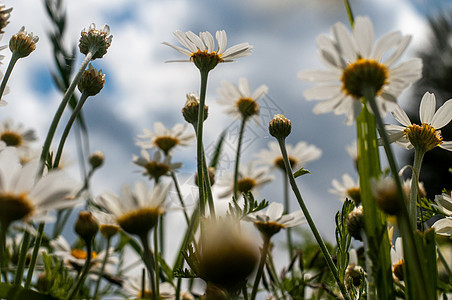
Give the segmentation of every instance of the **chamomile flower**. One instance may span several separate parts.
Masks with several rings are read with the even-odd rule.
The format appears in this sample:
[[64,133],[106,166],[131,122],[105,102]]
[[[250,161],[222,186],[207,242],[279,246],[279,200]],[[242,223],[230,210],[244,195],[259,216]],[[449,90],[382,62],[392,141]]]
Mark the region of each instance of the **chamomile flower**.
[[416,148],[424,152],[428,151],[438,146],[447,150],[452,151],[452,141],[443,141],[440,130],[439,129],[447,125],[452,119],[452,99],[447,100],[435,113],[436,105],[436,99],[433,93],[426,92],[421,101],[419,111],[421,125],[413,124],[403,109],[398,106],[396,108],[393,112],[395,119],[403,125],[386,125],[386,130],[389,136],[390,142],[395,142],[399,145],[407,149]]
[[402,238],[398,237],[395,242],[394,246],[391,249],[390,253],[392,265],[393,273],[396,278],[401,281],[403,281],[404,280],[403,267],[404,260],[403,253]]
[[[144,295],[142,289],[141,278],[133,277],[129,277],[124,281],[123,286],[124,289],[127,294],[134,299],[148,298],[152,296],[150,289],[145,288]],[[172,300],[176,299],[176,293],[175,289],[172,285],[167,282],[159,283],[159,299],[164,300]],[[194,297],[188,292],[183,292],[180,296],[180,300],[194,300]]]
[[173,45],[167,42],[162,43],[180,52],[181,53],[190,57],[188,60],[177,60],[185,62],[185,61],[192,62],[201,70],[211,71],[218,63],[229,62],[241,57],[249,56],[253,47],[247,43],[241,43],[226,49],[227,39],[226,33],[224,30],[216,31],[216,37],[218,48],[215,49],[215,42],[211,33],[207,32],[202,32],[198,35],[190,31],[184,33],[180,31],[174,32],[174,35],[183,47]]
[[139,146],[144,149],[157,148],[163,151],[167,156],[173,148],[177,146],[186,146],[190,145],[190,143],[194,138],[194,134],[186,132],[187,124],[183,124],[179,123],[175,124],[172,129],[168,129],[160,122],[156,122],[154,125],[154,131],[147,129],[143,129],[143,134],[138,135],[139,140],[135,144]]
[[332,180],[332,184],[334,188],[329,190],[329,192],[338,195],[340,200],[343,201],[347,198],[353,200],[357,206],[361,203],[360,193],[360,189],[358,181],[356,181],[348,174],[343,174],[342,178],[342,182],[335,179]]
[[11,37],[9,44],[10,49],[13,54],[20,58],[26,57],[33,52],[36,48],[36,44],[39,40],[39,37],[35,35],[31,32],[27,33],[24,26],[22,26],[19,32]]
[[85,28],[81,33],[81,37],[79,43],[79,48],[81,53],[86,55],[88,52],[92,52],[92,56],[91,60],[95,60],[97,58],[102,58],[106,53],[111,44],[113,35],[110,35],[110,27],[106,24],[99,28],[97,28],[93,22],[89,27]]
[[253,116],[256,121],[259,110],[259,106],[257,100],[265,96],[268,91],[268,87],[264,85],[259,86],[253,93],[251,93],[248,81],[246,78],[240,78],[238,86],[232,83],[224,81],[221,83],[222,87],[216,90],[220,97],[218,103],[227,107],[225,111],[228,114],[236,118],[242,118],[247,119]]
[[296,211],[289,214],[283,214],[284,208],[282,204],[274,202],[272,202],[268,207],[265,212],[260,211],[247,215],[245,220],[255,223],[254,224],[261,233],[269,237],[271,237],[282,229],[293,227],[297,226],[306,222],[303,214],[301,210]]
[[171,163],[171,155],[168,155],[163,158],[160,150],[156,150],[152,158],[151,157],[147,150],[142,149],[140,157],[133,155],[133,162],[137,165],[141,166],[145,169],[142,174],[158,181],[161,176],[167,175],[171,172],[176,170],[182,167],[182,163]]
[[[239,194],[246,193],[250,191],[253,192],[259,187],[268,183],[274,179],[273,175],[269,175],[270,169],[267,167],[262,167],[256,168],[253,162],[246,166],[242,164],[239,165],[238,176],[238,181],[237,186]],[[218,180],[217,184],[218,189],[222,190],[219,195],[220,198],[224,198],[229,196],[233,194],[234,188],[234,176],[233,172],[224,174],[226,175],[222,177]]]
[[123,185],[121,197],[113,193],[106,192],[97,197],[94,201],[96,205],[113,215],[115,220],[123,230],[130,234],[140,235],[139,236],[147,234],[156,224],[159,216],[163,214],[165,210],[164,201],[167,195],[170,185],[155,184],[152,190],[148,189],[144,182],[137,182],[135,185],[135,190],[133,193],[129,185]]
[[437,220],[432,226],[435,230],[437,234],[445,236],[452,236],[452,191],[450,195],[445,193],[435,196],[435,201],[438,205],[436,207],[442,211],[447,217]]
[[307,90],[303,93],[307,100],[326,100],[314,106],[314,113],[318,114],[333,111],[336,115],[343,114],[347,116],[346,123],[350,125],[361,112],[362,104],[360,100],[363,96],[363,89],[367,87],[372,89],[376,96],[376,103],[382,115],[387,111],[392,111],[401,92],[413,82],[421,77],[422,63],[420,59],[412,59],[396,65],[396,61],[401,57],[411,40],[411,36],[404,36],[398,31],[387,34],[374,43],[374,32],[372,23],[368,17],[356,17],[352,34],[343,23],[336,23],[332,29],[332,37],[323,34],[316,39],[320,58],[329,70],[311,70],[299,72],[299,79],[322,84]]
[[25,129],[22,124],[14,124],[14,121],[11,119],[7,119],[0,123],[0,140],[4,142],[8,146],[17,148],[20,152],[29,148],[31,143],[37,140],[37,138],[34,129]]
[[[305,165],[310,162],[316,160],[322,155],[322,150],[313,145],[300,141],[294,146],[290,144],[286,145],[289,161],[293,170],[297,170]],[[278,168],[284,172],[285,172],[285,168],[283,159],[279,145],[277,141],[273,141],[268,144],[268,149],[264,149],[254,155],[256,156],[258,164],[268,165],[273,168]]]

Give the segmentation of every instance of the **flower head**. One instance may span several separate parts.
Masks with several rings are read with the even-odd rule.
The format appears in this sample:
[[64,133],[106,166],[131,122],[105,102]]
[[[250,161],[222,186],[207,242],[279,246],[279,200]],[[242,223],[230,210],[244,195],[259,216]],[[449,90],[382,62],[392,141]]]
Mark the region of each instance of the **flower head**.
[[18,33],[12,36],[9,43],[9,47],[12,52],[19,57],[22,58],[27,56],[36,49],[36,44],[40,38],[38,36],[34,36],[33,33],[27,33],[24,26],[23,26]]
[[297,226],[306,222],[303,214],[301,210],[296,211],[289,214],[283,214],[284,208],[282,204],[274,202],[272,202],[269,206],[265,212],[258,212],[252,213],[246,216],[245,220],[253,222],[254,224],[261,233],[269,238],[278,232],[283,229]]
[[81,37],[79,43],[79,48],[81,53],[87,55],[91,50],[92,56],[91,60],[95,60],[97,58],[102,58],[106,53],[111,44],[112,40],[112,35],[109,35],[110,31],[110,27],[108,25],[104,25],[97,30],[94,22],[89,27],[84,29],[81,33]]
[[19,125],[14,124],[13,119],[7,119],[0,123],[0,140],[4,142],[7,146],[14,147],[18,149],[20,153],[28,149],[29,149],[31,142],[34,142],[37,138],[34,130],[30,129],[25,129],[22,124],[17,124]]
[[95,151],[89,155],[89,162],[93,170],[98,168],[102,166],[104,162],[105,157],[103,152],[99,150],[98,150],[96,151]]
[[137,165],[141,166],[145,169],[142,174],[150,177],[148,178],[155,179],[157,183],[161,176],[167,175],[171,172],[182,167],[182,163],[171,163],[171,155],[167,155],[162,159],[162,155],[160,150],[156,150],[152,158],[146,150],[142,149],[140,157],[133,155],[133,162]]
[[[296,170],[302,167],[306,166],[306,164],[317,159],[321,156],[322,152],[320,149],[313,145],[309,145],[307,142],[299,141],[295,146],[290,144],[286,144],[286,149],[288,154],[288,158],[291,165],[292,169]],[[283,159],[279,145],[277,141],[273,141],[267,144],[269,149],[264,149],[254,155],[257,159],[257,163],[261,164],[268,165],[273,168],[277,168],[285,172],[285,168]]]
[[253,47],[247,43],[241,43],[226,49],[227,39],[226,32],[222,30],[216,32],[216,36],[218,47],[215,51],[215,42],[211,33],[207,32],[201,32],[199,36],[190,31],[184,33],[180,31],[173,32],[177,39],[184,47],[184,48],[165,42],[162,43],[169,46],[183,54],[189,56],[190,60],[182,60],[185,61],[192,61],[200,70],[209,71],[215,67],[219,63],[226,62],[230,62],[237,58],[249,56]]
[[99,70],[93,67],[90,63],[88,69],[84,71],[78,83],[78,88],[80,92],[85,93],[89,96],[93,96],[97,94],[101,91],[105,84],[105,74],[102,73],[102,70]]
[[154,131],[147,129],[143,129],[143,134],[138,135],[139,140],[135,143],[144,149],[157,148],[163,151],[165,155],[169,154],[174,147],[179,146],[187,146],[191,143],[189,142],[194,139],[194,135],[190,133],[186,133],[187,124],[183,124],[179,123],[173,126],[172,130],[167,128],[160,122],[156,122],[154,125]]
[[[191,93],[186,95],[187,99],[185,104],[183,108],[182,109],[182,114],[185,120],[189,123],[195,126],[196,126],[198,119],[200,100],[199,96],[198,96],[193,93]],[[204,121],[207,119],[208,115],[208,106],[204,105]]]
[[403,270],[403,264],[404,262],[403,253],[402,238],[398,237],[395,242],[394,246],[391,249],[390,253],[394,277],[401,281],[403,281],[404,277]]
[[413,124],[405,112],[397,105],[393,113],[396,120],[404,126],[396,125],[386,125],[386,129],[389,135],[390,142],[395,142],[406,149],[417,148],[422,151],[428,151],[438,146],[447,150],[452,151],[452,141],[443,141],[440,130],[439,129],[447,125],[452,119],[452,99],[447,100],[435,113],[436,105],[436,99],[433,93],[426,92],[421,101],[419,111],[421,125]]
[[223,86],[216,91],[220,95],[219,104],[227,106],[225,112],[236,118],[242,118],[246,119],[250,117],[255,117],[255,120],[257,120],[256,116],[258,115],[259,107],[257,100],[265,96],[268,91],[268,87],[264,85],[259,86],[253,93],[251,93],[248,80],[240,77],[238,86],[232,83],[224,81],[220,84]]
[[447,217],[437,220],[432,226],[435,230],[437,234],[445,236],[452,236],[452,191],[449,195],[445,193],[435,196],[435,201],[438,205],[436,207],[442,211]]
[[285,117],[281,114],[276,114],[273,118],[269,123],[268,129],[270,134],[271,135],[277,139],[285,139],[291,132],[292,124],[291,126],[291,121]]
[[303,93],[307,100],[326,100],[314,106],[314,113],[326,113],[332,111],[336,114],[346,114],[347,118],[346,123],[350,125],[360,113],[362,106],[360,100],[363,96],[364,89],[370,89],[376,94],[376,101],[380,112],[384,115],[386,111],[393,111],[396,99],[406,87],[421,77],[422,63],[420,59],[412,59],[395,66],[395,63],[405,51],[411,39],[411,36],[404,36],[399,32],[392,32],[384,36],[375,43],[373,25],[368,17],[357,17],[351,34],[342,22],[335,24],[332,29],[333,37],[322,35],[317,38],[317,44],[321,60],[327,67],[328,71],[318,70],[301,71],[298,76],[302,80],[322,83],[322,85],[308,89]]
[[349,174],[343,174],[342,179],[342,183],[335,179],[332,180],[332,184],[334,188],[329,190],[329,192],[338,195],[341,201],[343,201],[347,198],[353,200],[355,203],[355,205],[359,205],[361,202],[360,190],[359,183],[353,179]]
[[13,8],[8,8],[6,9],[4,4],[0,4],[0,34],[4,34],[4,30],[3,30],[9,23],[9,19],[11,15],[11,12]]

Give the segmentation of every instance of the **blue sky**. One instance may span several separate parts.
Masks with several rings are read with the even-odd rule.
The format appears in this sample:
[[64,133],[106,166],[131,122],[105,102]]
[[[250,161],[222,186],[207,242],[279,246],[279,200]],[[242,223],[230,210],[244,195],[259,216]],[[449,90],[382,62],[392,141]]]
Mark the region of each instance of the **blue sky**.
[[[104,59],[94,61],[93,65],[106,73],[106,86],[102,92],[88,101],[84,109],[86,120],[89,127],[91,150],[103,150],[106,156],[106,166],[95,175],[92,188],[95,195],[106,190],[118,192],[121,185],[143,179],[138,172],[138,168],[131,163],[132,154],[139,154],[139,148],[134,145],[135,136],[145,128],[152,128],[154,122],[161,121],[168,127],[183,121],[180,111],[185,101],[185,93],[199,91],[199,73],[193,65],[180,63],[164,64],[167,60],[183,58],[181,54],[160,43],[164,41],[178,43],[171,33],[176,30],[200,32],[226,29],[229,45],[246,42],[254,46],[254,54],[233,63],[220,65],[210,74],[207,97],[210,115],[206,123],[205,140],[206,148],[213,144],[221,131],[228,126],[232,132],[239,124],[222,113],[222,108],[216,104],[216,91],[222,80],[237,83],[240,77],[247,77],[253,90],[263,83],[269,86],[269,97],[264,98],[267,108],[263,108],[260,127],[251,124],[245,135],[249,142],[245,147],[242,162],[252,161],[252,155],[272,140],[265,130],[271,114],[282,113],[292,121],[293,131],[287,142],[294,143],[303,140],[322,149],[322,159],[307,165],[312,174],[299,180],[303,195],[322,233],[330,238],[334,236],[334,215],[341,205],[334,195],[328,193],[333,178],[339,179],[345,171],[356,177],[351,160],[344,149],[354,139],[355,127],[344,125],[344,116],[314,115],[312,111],[314,103],[305,101],[301,93],[311,85],[298,81],[297,74],[301,69],[323,68],[316,55],[315,38],[322,33],[329,33],[332,25],[339,21],[347,23],[347,17],[341,1],[333,0],[312,1],[304,0],[195,1],[181,0],[96,0],[67,1],[67,45],[76,45],[82,29],[93,22],[99,26],[105,23],[110,25],[113,38],[112,45]],[[18,63],[9,84],[12,92],[4,98],[10,104],[2,109],[2,118],[10,117],[28,127],[35,128],[42,142],[61,97],[50,81],[49,70],[54,68],[49,41],[45,34],[50,29],[43,5],[23,0],[2,2],[14,8],[11,21],[0,44],[7,44],[9,37],[23,25],[41,37],[36,51]],[[377,37],[395,29],[414,36],[407,54],[408,58],[421,46],[427,32],[424,15],[451,5],[446,1],[381,0],[377,1],[352,1],[355,15],[367,15],[372,19]],[[190,176],[195,169],[193,164],[196,150],[192,147],[175,153],[174,161],[183,161],[185,166],[180,173],[181,180],[188,193],[191,188]],[[271,201],[281,201],[280,174],[276,174],[276,182],[263,189],[259,195]],[[225,154],[225,160],[233,157],[234,140],[232,134]],[[67,148],[71,158],[76,161],[74,139],[70,138]],[[6,58],[2,67],[4,72],[10,54],[4,51]],[[410,91],[406,91],[400,99],[402,106]],[[292,198],[292,209],[298,206]],[[74,163],[74,177],[78,174]]]

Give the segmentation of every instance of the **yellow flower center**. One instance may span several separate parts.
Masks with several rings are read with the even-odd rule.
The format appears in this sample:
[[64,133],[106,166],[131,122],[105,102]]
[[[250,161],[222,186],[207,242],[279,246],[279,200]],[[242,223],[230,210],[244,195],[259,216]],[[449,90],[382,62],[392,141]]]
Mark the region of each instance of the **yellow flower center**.
[[272,222],[264,222],[258,221],[254,223],[254,224],[261,233],[269,237],[270,237],[277,233],[282,229],[286,227],[285,226],[274,221]]
[[22,137],[18,134],[16,132],[10,131],[6,131],[1,134],[0,139],[1,140],[8,146],[19,147],[22,145],[23,141]]
[[170,168],[167,164],[163,164],[155,162],[156,161],[151,161],[144,166],[148,174],[151,178],[155,178],[157,180],[162,176],[167,174],[170,170]]
[[199,50],[196,52],[192,53],[190,60],[194,62],[195,65],[202,71],[209,71],[213,69],[217,64],[222,62],[224,61],[221,56],[221,54],[217,54],[215,51],[209,52],[208,52],[206,48],[204,51]]
[[152,292],[149,290],[145,290],[144,293],[141,291],[139,292],[137,296],[141,299],[141,298],[145,299],[146,298],[150,298],[152,296]]
[[[279,168],[285,172],[285,168],[284,161],[282,156],[281,156],[274,160],[274,165]],[[289,159],[290,166],[293,168],[297,163],[298,165],[298,159],[295,158],[289,155],[288,159]]]
[[[71,254],[74,258],[79,259],[86,259],[87,257],[87,252],[81,249],[76,249],[78,248],[71,250]],[[93,259],[97,258],[97,253],[94,251],[92,251],[91,255],[91,259]]]
[[247,118],[257,114],[259,110],[259,107],[256,101],[255,101],[251,98],[240,98],[240,99],[236,101],[236,106],[238,110],[244,118]]
[[393,272],[395,277],[401,281],[403,281],[404,276],[403,271],[403,260],[399,260],[398,263],[393,266]]
[[341,77],[342,85],[342,89],[344,93],[358,99],[363,97],[363,88],[371,86],[378,95],[381,91],[383,86],[387,84],[388,74],[387,67],[374,60],[369,60],[360,58],[355,62],[350,64],[345,68]]
[[441,131],[436,129],[429,124],[424,123],[420,126],[416,124],[411,125],[404,130],[406,136],[410,142],[415,148],[419,148],[420,150],[427,151],[431,150],[437,146],[441,144],[443,139],[441,135]]
[[159,148],[166,154],[175,146],[178,144],[179,144],[179,140],[177,138],[169,136],[160,136],[154,139],[154,144]]
[[27,193],[22,193],[18,195],[13,194],[6,192],[0,192],[0,221],[3,225],[8,226],[11,222],[22,219],[32,213],[34,209],[32,202],[27,198]]
[[254,179],[246,177],[247,178],[245,178],[238,180],[237,184],[237,188],[240,193],[240,194],[249,192],[250,191],[257,185],[256,181]]
[[115,225],[105,224],[101,224],[99,227],[99,229],[103,236],[107,238],[110,238],[116,234],[120,229],[119,227]]
[[361,202],[360,192],[360,188],[358,187],[353,187],[346,190],[346,195],[354,201],[356,205],[360,204]]
[[151,208],[144,208],[133,211],[125,214],[117,219],[118,224],[120,225],[123,230],[131,234],[140,235],[146,234],[157,224],[158,218],[163,213],[163,209],[159,207],[155,207]]

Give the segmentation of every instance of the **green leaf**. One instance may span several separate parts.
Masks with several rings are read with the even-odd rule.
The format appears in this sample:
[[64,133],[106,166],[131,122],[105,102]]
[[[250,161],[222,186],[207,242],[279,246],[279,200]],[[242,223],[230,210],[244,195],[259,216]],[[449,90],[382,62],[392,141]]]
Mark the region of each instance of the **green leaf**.
[[27,290],[20,286],[15,286],[11,284],[0,283],[0,298],[4,299],[15,300],[25,299],[42,300],[57,300],[60,298],[55,298],[51,296],[47,295],[31,290]]
[[226,130],[221,133],[221,134],[217,144],[215,148],[214,154],[210,163],[210,167],[216,169],[217,164],[218,164],[221,153],[224,140],[224,139],[226,135]]
[[300,169],[293,174],[294,176],[294,178],[296,178],[306,174],[310,174],[311,175],[310,171],[309,171],[306,169],[302,168]]

